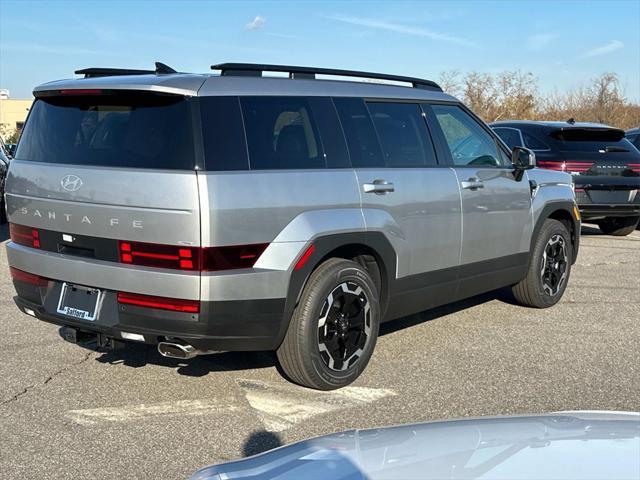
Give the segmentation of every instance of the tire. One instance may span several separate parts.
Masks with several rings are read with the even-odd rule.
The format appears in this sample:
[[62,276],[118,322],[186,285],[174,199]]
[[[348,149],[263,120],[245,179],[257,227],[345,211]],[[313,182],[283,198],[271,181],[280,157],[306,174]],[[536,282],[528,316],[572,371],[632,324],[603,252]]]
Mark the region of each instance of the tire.
[[[374,282],[368,272],[359,263],[333,257],[321,264],[310,276],[295,310],[283,342],[277,352],[280,366],[288,378],[299,385],[320,390],[332,390],[351,384],[362,372],[368,363],[373,352],[378,334],[380,319],[379,295]],[[343,349],[345,343],[351,346]]]
[[607,217],[599,221],[598,225],[600,229],[604,234],[616,236],[626,236],[630,234],[635,230],[639,223],[640,217],[636,216],[632,217]]
[[512,288],[513,293],[517,301],[522,305],[537,308],[547,308],[556,304],[562,296],[566,288],[570,276],[573,251],[570,234],[565,224],[557,220],[547,219],[542,226],[534,244],[526,277]]

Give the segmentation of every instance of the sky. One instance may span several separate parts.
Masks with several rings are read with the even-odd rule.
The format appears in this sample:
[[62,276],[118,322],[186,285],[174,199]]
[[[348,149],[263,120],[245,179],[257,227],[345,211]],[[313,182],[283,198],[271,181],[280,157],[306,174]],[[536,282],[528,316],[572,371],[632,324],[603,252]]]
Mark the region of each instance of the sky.
[[640,102],[640,0],[616,1],[463,1],[322,1],[173,1],[167,0],[125,1],[58,1],[0,0],[0,88],[10,89],[11,98],[30,98],[33,87],[45,81],[73,77],[73,70],[86,67],[153,68],[153,61],[161,61],[180,71],[208,72],[211,64],[227,62],[269,63],[352,69],[421,77],[436,80],[443,71],[498,73],[507,70],[519,70],[535,74],[542,93],[561,92],[587,83],[604,72],[618,73],[625,95],[633,101]]

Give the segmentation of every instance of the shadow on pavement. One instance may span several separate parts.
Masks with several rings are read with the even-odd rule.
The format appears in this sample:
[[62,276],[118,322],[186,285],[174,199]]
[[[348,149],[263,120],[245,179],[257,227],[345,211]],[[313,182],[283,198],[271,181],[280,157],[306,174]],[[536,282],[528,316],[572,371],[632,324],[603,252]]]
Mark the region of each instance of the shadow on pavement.
[[[134,368],[143,367],[147,365],[157,365],[175,369],[179,374],[194,377],[201,377],[213,372],[232,371],[266,368],[270,368],[276,365],[275,352],[223,352],[196,357],[188,360],[173,359],[164,357],[159,354],[155,346],[149,345],[127,344],[125,349],[98,352],[102,353],[96,360],[101,363],[117,365],[119,364]],[[84,348],[91,348],[90,345]]]
[[[187,360],[172,359],[161,356],[154,345],[128,343],[125,348],[114,350],[97,350],[101,355],[95,359],[101,363],[116,365],[122,365],[133,368],[143,367],[147,365],[155,365],[175,369],[179,374],[194,377],[201,377],[214,372],[235,371],[275,367],[283,374],[278,364],[275,352],[223,352],[200,356]],[[509,288],[494,291],[413,315],[382,324],[380,330],[380,335],[385,335],[429,321],[494,300],[498,300],[510,304],[515,304],[515,300]],[[84,348],[95,350],[95,344],[80,345]]]
[[584,236],[589,236],[598,235],[602,236],[604,235],[597,226],[593,224],[589,225],[587,225],[583,224],[581,230],[581,235]]
[[494,300],[513,305],[518,305],[509,287],[496,290],[456,302],[438,307],[392,321],[384,323],[380,326],[380,336],[392,333],[407,328],[448,315]]
[[282,439],[275,433],[263,430],[251,433],[244,443],[243,448],[243,454],[245,457],[255,455],[278,447],[283,445]]

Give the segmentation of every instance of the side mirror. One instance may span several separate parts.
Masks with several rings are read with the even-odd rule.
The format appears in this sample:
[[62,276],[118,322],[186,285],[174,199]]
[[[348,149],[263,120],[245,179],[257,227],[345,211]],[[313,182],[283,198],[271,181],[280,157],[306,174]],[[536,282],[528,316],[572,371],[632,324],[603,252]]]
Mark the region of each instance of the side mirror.
[[531,169],[536,167],[536,160],[535,153],[527,148],[521,147],[514,147],[512,151],[511,159],[515,169],[518,170],[526,170]]
[[15,155],[16,145],[17,144],[10,144],[7,146],[8,154],[8,155],[12,157]]

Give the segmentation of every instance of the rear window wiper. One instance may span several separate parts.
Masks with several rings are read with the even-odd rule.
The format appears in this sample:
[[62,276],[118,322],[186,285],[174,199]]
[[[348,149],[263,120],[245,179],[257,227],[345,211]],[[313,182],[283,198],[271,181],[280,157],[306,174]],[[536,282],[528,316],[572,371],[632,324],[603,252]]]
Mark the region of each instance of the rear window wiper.
[[607,146],[604,150],[603,152],[610,153],[627,153],[630,151],[629,150],[623,147],[617,146]]

